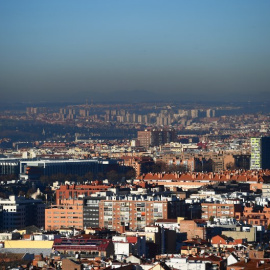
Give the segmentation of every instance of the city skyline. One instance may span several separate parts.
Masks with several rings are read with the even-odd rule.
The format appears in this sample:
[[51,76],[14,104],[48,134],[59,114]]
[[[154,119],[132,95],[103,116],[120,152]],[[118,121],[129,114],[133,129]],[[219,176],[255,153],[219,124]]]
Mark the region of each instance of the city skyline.
[[0,6],[0,53],[1,57],[0,74],[0,90],[2,102],[19,101],[81,101],[92,98],[96,101],[120,101],[124,102],[160,100],[169,101],[269,101],[270,93],[270,80],[268,75],[270,70],[270,36],[268,29],[270,19],[268,12],[270,5],[269,1],[228,1],[224,2],[204,1],[133,1],[84,1],[80,2],[59,0],[53,2],[31,1],[26,2],[16,1],[1,1]]

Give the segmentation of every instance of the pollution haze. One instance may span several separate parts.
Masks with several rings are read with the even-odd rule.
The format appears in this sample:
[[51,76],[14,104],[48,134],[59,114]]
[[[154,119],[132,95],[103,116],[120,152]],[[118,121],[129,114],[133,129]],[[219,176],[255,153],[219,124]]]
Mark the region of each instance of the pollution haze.
[[223,1],[197,0],[184,1],[174,0],[167,1],[153,0],[76,1],[62,0],[47,1],[35,0],[2,0],[0,6],[0,102],[21,102],[53,101],[78,102],[92,99],[99,102],[204,101],[252,101],[261,102],[270,100],[270,15],[270,1],[230,0]]

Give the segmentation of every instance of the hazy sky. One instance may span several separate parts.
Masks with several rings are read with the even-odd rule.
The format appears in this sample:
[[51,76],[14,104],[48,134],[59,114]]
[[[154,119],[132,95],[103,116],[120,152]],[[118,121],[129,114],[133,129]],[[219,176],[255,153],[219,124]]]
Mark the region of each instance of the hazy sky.
[[270,0],[225,0],[221,1],[213,0],[89,0],[53,0],[49,1],[39,0],[0,0],[0,100],[30,101],[43,100],[83,100],[91,98],[109,97],[122,98],[122,93],[128,93],[125,98],[133,98],[135,92],[141,95],[146,91],[148,96],[176,99],[215,100],[241,99],[246,100],[265,100],[270,98]]

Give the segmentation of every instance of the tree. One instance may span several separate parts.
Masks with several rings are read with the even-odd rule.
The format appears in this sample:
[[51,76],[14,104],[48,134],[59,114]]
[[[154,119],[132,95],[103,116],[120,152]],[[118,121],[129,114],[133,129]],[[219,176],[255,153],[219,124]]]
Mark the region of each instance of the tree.
[[179,172],[186,172],[190,170],[190,167],[186,165],[184,165],[180,164],[176,166],[176,171]]
[[85,180],[92,181],[94,180],[94,176],[92,172],[89,172],[84,175]]
[[97,175],[97,180],[103,180],[105,177],[103,172],[99,172]]
[[41,199],[39,200],[45,201],[46,200],[46,196],[44,194],[40,194],[36,196],[36,199]]
[[35,193],[35,189],[31,187],[32,188],[29,188],[26,194],[26,197],[29,198],[30,198],[33,193]]
[[157,161],[153,166],[152,168],[154,173],[156,173],[167,172],[168,170],[168,166],[165,162],[161,161]]
[[128,179],[134,179],[136,177],[136,173],[134,169],[132,169],[128,170],[125,174],[125,178]]
[[106,176],[110,183],[116,184],[117,182],[121,180],[121,176],[114,170],[110,170],[112,171],[107,172]]
[[2,192],[0,192],[0,198],[7,199],[8,197],[6,193]]
[[19,190],[18,196],[24,197],[26,194],[25,192],[21,190],[20,192]]
[[41,180],[39,181],[43,184],[47,184],[51,181],[49,181],[49,177],[44,175],[42,175],[39,180]]
[[170,166],[169,164],[167,171],[165,171],[170,173],[175,172],[184,172],[188,171],[188,166],[183,165],[179,164],[178,165],[172,164]]
[[18,175],[14,174],[10,174],[6,175],[0,175],[0,181],[6,181],[16,179],[18,179]]
[[214,221],[214,216],[210,216],[209,219],[209,220],[212,224]]
[[232,162],[228,162],[226,165],[226,169],[229,170],[234,170],[236,168],[234,163]]
[[77,174],[76,181],[77,183],[82,184],[85,180],[86,179],[82,176],[78,176]]

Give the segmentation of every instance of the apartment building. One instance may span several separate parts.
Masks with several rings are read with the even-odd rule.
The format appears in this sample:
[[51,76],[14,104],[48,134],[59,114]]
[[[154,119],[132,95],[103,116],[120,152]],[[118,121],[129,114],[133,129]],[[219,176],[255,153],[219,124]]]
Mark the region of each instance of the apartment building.
[[95,228],[99,227],[99,205],[101,200],[105,200],[107,198],[104,196],[91,196],[83,198],[83,224],[84,228]]
[[19,229],[23,228],[27,226],[34,225],[40,228],[44,226],[44,216],[45,206],[41,200],[27,199],[24,197],[17,197],[13,195],[6,199],[0,199],[0,229],[5,230],[15,229]]
[[175,197],[149,196],[130,196],[126,197],[120,196],[110,196],[112,197],[107,197],[107,199],[100,202],[99,207],[99,226],[103,227],[120,232],[124,232],[125,229],[130,230],[139,230],[144,228],[150,225],[154,225],[155,221],[159,219],[164,219],[173,218],[180,214],[182,202]]
[[68,227],[73,227],[78,229],[82,229],[84,228],[83,223],[83,201],[81,200],[75,200],[71,199],[73,200],[67,200],[60,205],[53,205],[49,208],[45,210],[45,229],[48,230],[57,230],[61,228]]
[[254,207],[249,207],[245,206],[244,208],[243,215],[243,221],[244,221],[248,224],[255,226],[263,226],[266,228],[269,226],[270,222],[270,208],[269,208],[266,206],[262,209],[261,210],[257,209],[252,208]]
[[270,137],[261,137],[257,138],[251,138],[250,140],[251,150],[250,169],[253,170],[266,169],[270,169],[270,163],[269,159],[270,155]]
[[155,129],[140,131],[138,131],[137,138],[140,143],[140,146],[142,146],[146,148],[146,149],[150,147],[151,146],[157,146],[176,141],[176,131],[173,129],[167,129],[163,128],[165,129]]
[[140,146],[142,146],[146,148],[147,149],[151,144],[152,143],[151,132],[150,130],[145,130],[143,131],[138,131],[138,133],[137,138],[140,143]]
[[61,185],[59,189],[57,190],[56,191],[56,203],[57,205],[61,205],[64,200],[64,203],[67,199],[68,200],[72,198],[76,199],[77,198],[81,195],[82,196],[89,196],[94,193],[102,191],[106,191],[111,186],[101,185],[99,181],[95,181],[90,185],[75,185],[77,184],[69,185]]
[[208,220],[212,217],[219,218],[224,218],[229,217],[239,219],[242,215],[243,211],[243,207],[239,200],[239,203],[238,201],[235,203],[231,202],[213,203],[203,203],[201,204],[202,210],[202,218]]

